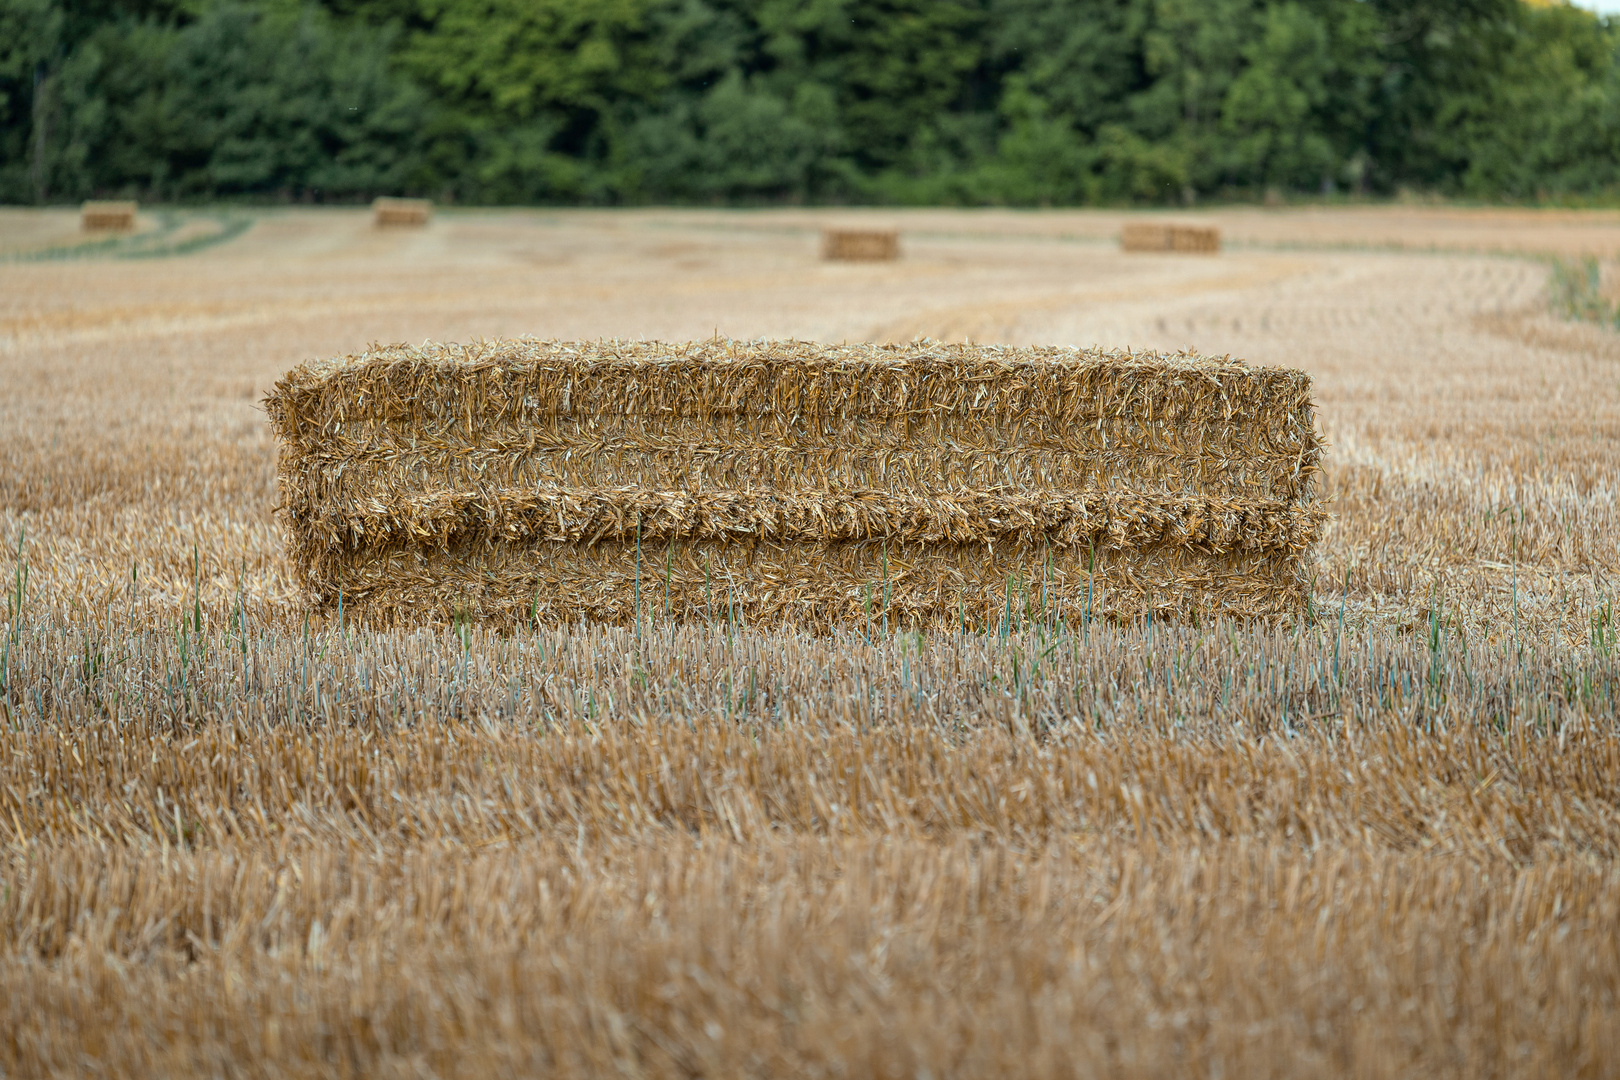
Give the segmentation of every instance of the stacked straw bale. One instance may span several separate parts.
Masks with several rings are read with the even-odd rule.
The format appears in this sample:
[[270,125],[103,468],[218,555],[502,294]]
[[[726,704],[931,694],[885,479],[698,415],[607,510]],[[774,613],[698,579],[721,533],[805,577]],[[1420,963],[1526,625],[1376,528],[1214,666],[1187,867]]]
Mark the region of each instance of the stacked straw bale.
[[373,201],[374,225],[380,227],[405,226],[426,226],[431,218],[432,200],[379,197]]
[[837,261],[885,261],[898,259],[900,253],[898,232],[894,230],[852,229],[826,229],[822,236],[822,259]]
[[1148,223],[1125,224],[1121,234],[1121,249],[1128,252],[1164,252],[1214,254],[1220,252],[1220,234],[1218,228],[1212,227]]
[[138,204],[133,201],[85,201],[81,207],[81,228],[84,232],[130,230],[135,228],[138,209]]
[[1322,522],[1311,496],[1321,448],[1306,374],[1186,355],[936,344],[829,346],[800,342],[564,343],[521,340],[461,345],[395,346],[300,366],[283,377],[265,403],[278,437],[281,510],[300,580],[313,603],[382,624],[477,618],[505,623],[730,618],[819,629],[885,621],[892,627],[979,628],[1032,618],[1136,617],[1144,613],[1265,617],[1297,612],[1304,599],[1306,557]]

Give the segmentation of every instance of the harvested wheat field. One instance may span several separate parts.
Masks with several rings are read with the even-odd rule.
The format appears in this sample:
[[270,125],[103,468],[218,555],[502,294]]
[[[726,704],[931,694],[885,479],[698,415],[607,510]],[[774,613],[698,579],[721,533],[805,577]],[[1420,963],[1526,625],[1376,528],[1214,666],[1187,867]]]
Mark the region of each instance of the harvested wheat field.
[[[1385,208],[1176,214],[1222,231],[1220,259],[1117,252],[1126,213],[883,212],[908,238],[902,262],[822,262],[818,212],[439,212],[420,230],[375,230],[367,210],[263,212],[241,221],[171,213],[145,234],[83,240],[76,211],[0,211],[0,530],[7,589],[0,666],[0,1075],[159,1075],[1608,1076],[1620,1071],[1620,735],[1613,599],[1620,560],[1620,332],[1549,311],[1550,257],[1620,253],[1620,214]],[[381,623],[309,590],[283,499],[266,395],[304,361],[498,341],[911,343],[1195,351],[1308,374],[1322,446],[1312,505],[1327,510],[1292,612],[1249,621],[1185,609],[1152,619],[1065,608],[1032,580],[1001,585],[999,617],[958,624],[846,618],[818,633],[726,604],[665,608],[664,541],[644,544],[629,611],[578,608]],[[568,468],[607,480],[625,461],[584,450]]]

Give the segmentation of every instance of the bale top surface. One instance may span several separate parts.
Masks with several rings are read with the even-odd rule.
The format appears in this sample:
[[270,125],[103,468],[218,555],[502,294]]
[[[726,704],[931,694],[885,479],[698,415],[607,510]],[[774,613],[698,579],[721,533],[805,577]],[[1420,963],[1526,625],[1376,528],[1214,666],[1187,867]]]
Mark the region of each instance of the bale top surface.
[[1286,384],[1308,385],[1308,377],[1295,370],[1252,366],[1231,357],[1208,357],[1190,352],[1168,353],[1059,346],[1016,347],[942,343],[924,340],[903,344],[823,344],[789,339],[745,341],[718,339],[694,342],[624,341],[565,342],[530,339],[513,339],[470,343],[375,346],[362,353],[308,360],[292,369],[276,384],[275,397],[331,388],[333,384],[407,367],[459,377],[500,369],[619,369],[627,372],[696,367],[718,372],[737,372],[757,365],[855,375],[863,373],[952,372],[969,379],[1026,374],[1171,374],[1209,383],[1259,382],[1279,390]]

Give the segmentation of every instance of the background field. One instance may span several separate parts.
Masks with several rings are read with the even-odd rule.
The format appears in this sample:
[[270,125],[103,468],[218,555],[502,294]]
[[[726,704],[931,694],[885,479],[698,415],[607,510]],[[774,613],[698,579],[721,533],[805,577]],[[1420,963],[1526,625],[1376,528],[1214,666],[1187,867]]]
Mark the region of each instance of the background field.
[[[1612,610],[1620,547],[1620,333],[1550,311],[1548,257],[1620,252],[1620,214],[1394,208],[1184,214],[1223,228],[1219,258],[1119,254],[1112,240],[1127,215],[1085,212],[447,212],[426,230],[375,232],[361,211],[149,214],[136,237],[86,247],[69,212],[0,210],[0,563],[9,581],[0,700],[0,1073],[105,1072],[782,1074],[1612,1074],[1620,1057],[1620,742]],[[295,602],[273,515],[273,447],[258,399],[292,363],[384,342],[522,335],[562,338],[776,336],[1194,347],[1315,375],[1333,518],[1318,556],[1313,618],[1296,626],[1051,626],[1032,601],[1005,635],[816,639],[729,626],[549,629],[505,639],[468,629],[380,635],[307,621]],[[889,265],[819,263],[817,229],[848,220],[900,225],[906,257]]]

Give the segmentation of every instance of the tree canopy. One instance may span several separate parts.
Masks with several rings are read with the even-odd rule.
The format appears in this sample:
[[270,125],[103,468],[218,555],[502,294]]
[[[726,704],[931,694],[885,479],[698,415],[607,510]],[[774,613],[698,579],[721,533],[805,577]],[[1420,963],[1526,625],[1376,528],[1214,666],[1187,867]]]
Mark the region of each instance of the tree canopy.
[[1014,205],[1184,202],[1273,191],[1386,193],[1402,187],[1491,199],[1608,198],[1620,193],[1620,26],[1567,6],[1506,0],[257,0],[0,0],[0,200],[37,203],[118,194],[165,201],[226,199],[352,201],[378,194],[423,194],[457,202],[582,203],[843,201]]

